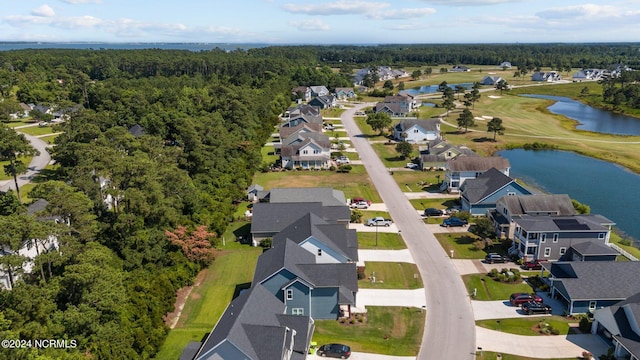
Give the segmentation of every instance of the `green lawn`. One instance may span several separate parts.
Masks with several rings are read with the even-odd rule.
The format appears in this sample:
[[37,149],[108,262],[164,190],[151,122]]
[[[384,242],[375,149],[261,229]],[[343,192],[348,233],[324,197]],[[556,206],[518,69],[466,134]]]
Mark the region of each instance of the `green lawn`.
[[[494,352],[487,351],[483,351],[482,355],[478,352],[476,355],[476,360],[496,360],[498,353]],[[522,357],[517,355],[507,354],[501,354],[501,359],[504,360],[539,360],[539,358]],[[548,359],[549,360],[576,360],[576,356],[571,358],[561,358],[563,359],[558,358]]]
[[625,245],[622,243],[624,239],[617,234],[613,232],[611,234],[610,240],[613,244],[614,243],[622,248],[633,256],[637,258],[640,258],[640,249],[632,245],[633,244],[629,245]]
[[236,243],[230,243],[231,250],[223,250],[218,253],[215,260],[205,272],[201,283],[193,289],[185,305],[181,316],[175,329],[170,331],[163,345],[156,356],[158,360],[174,360],[178,358],[183,348],[191,341],[201,341],[204,335],[210,332],[238,290],[249,286],[253,275],[258,256],[262,253],[262,248],[252,248],[248,246],[240,246]]
[[520,317],[516,318],[500,319],[499,322],[495,319],[483,320],[476,321],[476,325],[489,329],[517,335],[536,336],[541,336],[543,335],[532,329],[542,322],[549,324],[553,329],[558,329],[560,335],[568,335],[570,330],[569,322],[575,323],[577,320],[569,320],[563,317],[555,315],[550,315],[543,317]]
[[280,157],[279,155],[275,155],[274,152],[274,147],[271,145],[266,145],[261,148],[262,164],[266,164],[270,165],[275,163]]
[[[414,170],[410,171],[393,171],[393,177],[397,184],[406,192],[422,192],[427,190],[432,191],[438,191],[439,185],[444,178],[444,171],[417,171]],[[404,167],[408,161],[406,161],[401,165]]]
[[[394,168],[398,167],[403,168],[406,164],[406,163],[411,161],[412,157],[417,156],[417,150],[413,152],[412,156],[408,158],[402,158],[399,153],[395,149],[395,143],[391,145],[387,145],[382,143],[375,143],[371,145],[374,150],[378,155],[378,156],[387,168]],[[404,188],[403,191],[407,191]]]
[[[9,165],[9,161],[0,161],[0,169],[3,171],[0,171],[0,180],[13,180],[13,176],[7,176],[4,171],[4,166]],[[32,159],[32,157],[18,157],[19,161],[20,160],[27,166],[29,165]],[[20,176],[19,174],[18,177]]]
[[53,128],[50,126],[34,126],[32,127],[28,127],[20,129],[19,130],[20,132],[31,135],[36,136],[53,134],[54,132]]
[[392,250],[397,250],[406,249],[406,245],[400,235],[396,233],[389,233],[379,232],[377,235],[377,247],[376,244],[376,233],[374,232],[371,233],[367,232],[357,232],[358,243],[359,249],[369,249]]
[[[392,289],[417,289],[423,287],[416,264],[397,262],[366,262],[365,264],[365,272],[366,278],[358,281],[359,288]],[[375,276],[375,283],[371,282],[371,276]]]
[[373,202],[381,202],[381,199],[371,181],[363,166],[353,166],[351,173],[340,173],[329,171],[289,171],[275,172],[257,173],[254,177],[253,183],[261,185],[267,190],[272,188],[281,187],[330,187],[344,192],[346,198],[361,197],[371,200]]
[[515,284],[509,284],[495,281],[485,274],[479,275],[475,274],[463,275],[462,278],[469,293],[472,294],[474,289],[477,291],[474,300],[489,301],[504,300],[508,300],[511,294],[520,292],[529,293],[533,292],[533,289],[526,283],[522,282]]
[[458,197],[454,197],[450,198],[437,198],[417,199],[413,199],[409,200],[415,209],[419,210],[423,210],[427,208],[435,208],[444,210],[450,207],[459,206]]
[[394,307],[367,307],[367,322],[351,324],[347,322],[341,323],[335,320],[315,320],[316,329],[313,338],[319,345],[335,342],[343,343],[350,346],[352,351],[373,353],[398,356],[416,356],[419,350],[425,321],[425,312],[417,308]]
[[371,141],[385,141],[388,139],[377,132],[374,132],[370,125],[366,123],[367,116],[355,116],[354,119],[358,127],[364,136],[366,138]]
[[[442,233],[434,234],[443,248],[448,253],[452,250],[454,250],[455,258],[462,259],[484,259],[487,253],[494,252],[505,255],[506,251],[498,244],[494,245],[491,249],[478,250],[474,248],[473,243],[481,238],[469,232],[465,233]],[[432,219],[437,222],[442,222],[442,219]]]

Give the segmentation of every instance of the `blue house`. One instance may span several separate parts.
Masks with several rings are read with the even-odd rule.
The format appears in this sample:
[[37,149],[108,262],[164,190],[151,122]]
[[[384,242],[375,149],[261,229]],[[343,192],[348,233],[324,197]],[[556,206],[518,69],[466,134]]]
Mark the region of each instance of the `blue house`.
[[487,214],[487,212],[496,208],[496,202],[504,196],[530,195],[531,192],[516,182],[516,181],[495,168],[491,168],[474,179],[470,179],[464,182],[461,187],[461,206],[463,210],[468,211],[473,215],[479,216]]
[[597,334],[605,338],[613,344],[614,350],[613,355],[619,358],[634,360],[640,359],[640,292],[629,297],[625,300],[607,308],[599,309],[594,312],[594,319],[591,330],[592,334]]
[[606,308],[626,299],[640,291],[640,262],[583,261],[581,262],[559,262],[543,263],[550,274],[547,280],[550,286],[551,295],[559,298],[566,302],[569,314],[575,314],[593,312],[597,309]]
[[356,294],[358,289],[356,267],[356,263],[315,263],[315,255],[306,250],[288,238],[284,243],[280,242],[259,257],[253,280],[254,286],[258,284],[263,286],[287,306],[286,313],[293,315],[307,315],[315,319],[337,319],[338,317],[350,315],[351,307],[355,305]]

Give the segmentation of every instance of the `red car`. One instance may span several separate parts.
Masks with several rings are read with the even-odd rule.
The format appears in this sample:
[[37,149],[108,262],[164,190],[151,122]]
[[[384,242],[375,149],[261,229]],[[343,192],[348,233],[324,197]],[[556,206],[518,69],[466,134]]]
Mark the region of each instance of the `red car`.
[[538,295],[534,293],[531,294],[527,293],[515,293],[510,296],[510,303],[513,305],[518,306],[525,303],[531,302],[542,303],[543,299]]
[[534,261],[529,261],[522,264],[522,268],[526,270],[541,270],[542,268],[542,266],[540,260],[532,260]]
[[363,198],[361,197],[356,197],[351,200],[351,202],[352,204],[362,202],[366,202],[368,206],[371,206],[371,201]]

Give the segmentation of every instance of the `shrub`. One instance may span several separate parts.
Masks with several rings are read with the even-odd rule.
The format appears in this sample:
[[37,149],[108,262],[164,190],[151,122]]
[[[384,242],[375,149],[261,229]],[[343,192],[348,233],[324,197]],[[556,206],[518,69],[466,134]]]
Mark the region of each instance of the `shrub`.
[[357,279],[360,280],[365,279],[366,277],[365,268],[364,266],[361,266],[357,267]]
[[263,240],[262,240],[259,245],[263,248],[266,249],[268,249],[272,247],[272,240],[271,238],[267,238]]
[[475,250],[478,251],[484,250],[486,245],[485,241],[481,240],[477,240],[472,243],[474,251]]
[[342,173],[348,173],[352,170],[352,166],[350,165],[342,165],[338,168],[337,172]]
[[551,327],[550,331],[552,335],[559,335],[560,333],[560,331],[558,329],[552,328]]
[[618,242],[622,245],[627,246],[631,246],[632,244],[631,240],[626,238],[623,238]]
[[494,268],[489,272],[489,276],[493,278],[497,277],[497,276],[499,273],[497,269]]
[[588,317],[589,316],[585,316],[580,319],[579,326],[580,331],[585,333],[590,331],[592,322]]
[[336,167],[332,165],[329,167],[330,172],[331,171],[335,171],[336,169]]

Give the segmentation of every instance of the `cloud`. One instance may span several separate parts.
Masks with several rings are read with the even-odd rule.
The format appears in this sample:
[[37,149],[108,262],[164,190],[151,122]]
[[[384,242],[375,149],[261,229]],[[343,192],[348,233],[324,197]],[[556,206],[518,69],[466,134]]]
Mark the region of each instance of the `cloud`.
[[290,4],[285,4],[281,6],[285,11],[298,14],[303,14],[320,16],[333,15],[342,15],[365,14],[380,11],[391,6],[387,3],[359,1],[348,1],[340,0],[332,3],[306,5]]
[[33,16],[46,17],[51,17],[55,16],[55,12],[49,5],[45,4],[33,10],[32,9],[31,13]]
[[436,10],[432,8],[415,8],[411,9],[407,8],[408,9],[392,10],[386,10],[386,11],[374,14],[368,14],[367,17],[375,19],[385,19],[389,20],[394,19],[401,19],[418,18],[422,17],[436,13]]
[[319,19],[309,19],[311,20],[291,21],[289,24],[293,26],[302,31],[326,31],[330,30],[330,27]]
[[552,8],[538,12],[536,15],[541,18],[552,19],[559,19],[574,18],[578,19],[591,18],[600,18],[623,17],[631,15],[638,15],[638,11],[625,11],[614,6],[606,5],[584,4],[582,5],[578,5]]
[[421,0],[431,5],[438,5],[461,6],[478,6],[493,5],[511,3],[518,3],[523,1],[521,0]]

